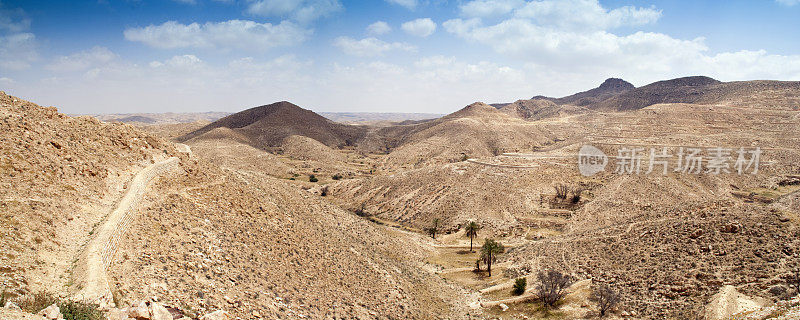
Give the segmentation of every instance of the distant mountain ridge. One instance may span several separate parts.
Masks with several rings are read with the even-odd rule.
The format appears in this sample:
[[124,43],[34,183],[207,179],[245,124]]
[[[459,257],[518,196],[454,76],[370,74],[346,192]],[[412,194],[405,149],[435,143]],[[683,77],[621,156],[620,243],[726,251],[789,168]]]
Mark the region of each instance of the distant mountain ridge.
[[[758,103],[758,95],[779,91],[778,95],[794,96],[800,93],[800,82],[776,81],[769,81],[765,80],[751,81],[722,82],[712,78],[703,76],[693,76],[655,82],[611,97],[590,106],[594,110],[624,111],[641,109],[658,103],[679,103],[710,104],[750,100],[750,103]],[[785,102],[792,104],[791,100]]]
[[[530,149],[534,146],[559,138],[558,131],[547,132],[528,126],[532,121],[570,116],[588,116],[597,112],[621,112],[637,110],[656,104],[670,103],[747,105],[757,106],[767,100],[772,106],[796,108],[800,103],[800,82],[759,81],[723,82],[707,77],[697,76],[660,81],[637,88],[630,83],[618,78],[609,78],[596,88],[560,98],[536,97],[532,99],[492,105],[476,102],[443,117],[424,121],[409,121],[371,125],[350,125],[334,122],[314,112],[285,101],[248,109],[218,120],[178,139],[184,141],[195,139],[230,139],[272,152],[299,150],[318,150],[298,158],[328,154],[327,148],[353,147],[362,152],[390,153],[386,163],[424,165],[430,162],[457,161],[464,154],[471,156],[488,156]],[[293,136],[300,136],[315,140],[287,139]],[[764,95],[770,95],[770,99],[763,99]]]
[[[596,88],[560,98],[555,98],[538,95],[533,97],[529,100],[519,100],[513,103],[496,103],[491,105],[496,108],[502,110],[509,114],[526,119],[533,120],[560,114],[580,111],[580,107],[584,107],[588,110],[607,111],[625,111],[642,109],[651,105],[663,103],[687,103],[704,104],[740,101],[746,100],[750,103],[758,102],[756,97],[759,93],[766,92],[789,91],[788,95],[792,96],[794,91],[800,91],[800,82],[759,80],[753,81],[746,81],[724,82],[705,76],[690,76],[655,82],[638,88],[626,81],[618,78],[609,78]],[[552,102],[555,106],[544,102]]]

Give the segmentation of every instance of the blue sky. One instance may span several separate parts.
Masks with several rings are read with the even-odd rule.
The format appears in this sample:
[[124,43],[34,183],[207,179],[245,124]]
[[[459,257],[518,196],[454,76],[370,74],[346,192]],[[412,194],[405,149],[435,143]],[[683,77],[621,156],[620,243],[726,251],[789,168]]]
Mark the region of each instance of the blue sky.
[[800,0],[722,1],[566,0],[377,0],[368,2],[335,0],[146,0],[34,1],[0,0],[0,90],[45,105],[53,105],[68,113],[95,113],[232,111],[285,99],[315,111],[414,112],[448,113],[474,101],[507,102],[538,95],[561,96],[595,87],[607,77],[621,77],[638,86],[678,76],[705,75],[726,81],[759,79],[800,80]]

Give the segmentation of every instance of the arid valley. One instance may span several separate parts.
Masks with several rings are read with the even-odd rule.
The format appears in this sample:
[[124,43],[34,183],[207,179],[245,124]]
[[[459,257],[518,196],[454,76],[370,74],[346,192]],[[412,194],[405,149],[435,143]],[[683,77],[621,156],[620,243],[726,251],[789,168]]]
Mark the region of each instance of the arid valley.
[[[99,117],[70,115],[0,92],[0,278],[2,301],[0,319],[55,319],[81,313],[92,319],[570,319],[799,319],[800,311],[800,81],[722,81],[700,76],[665,80],[638,87],[613,77],[592,89],[561,98],[537,96],[508,103],[480,102],[455,107],[451,114],[345,114],[336,122],[285,100],[230,113],[164,114],[129,114]],[[603,159],[602,166],[584,161],[589,154]]]

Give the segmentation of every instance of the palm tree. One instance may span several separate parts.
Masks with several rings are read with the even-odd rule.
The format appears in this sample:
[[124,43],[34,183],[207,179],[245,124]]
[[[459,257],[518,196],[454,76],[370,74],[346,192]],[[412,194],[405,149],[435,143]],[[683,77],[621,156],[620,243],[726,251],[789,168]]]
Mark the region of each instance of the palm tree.
[[436,217],[433,221],[433,225],[432,227],[427,229],[428,233],[435,239],[436,233],[440,232],[439,231],[439,221],[441,221],[437,218]]
[[481,227],[474,221],[471,221],[466,224],[465,229],[466,234],[470,239],[470,252],[474,252],[473,249],[473,240],[477,235],[477,234]]
[[491,277],[491,269],[492,263],[497,260],[497,255],[504,252],[505,248],[502,244],[497,242],[492,239],[486,239],[481,249],[481,258],[487,265],[487,269],[489,277]]

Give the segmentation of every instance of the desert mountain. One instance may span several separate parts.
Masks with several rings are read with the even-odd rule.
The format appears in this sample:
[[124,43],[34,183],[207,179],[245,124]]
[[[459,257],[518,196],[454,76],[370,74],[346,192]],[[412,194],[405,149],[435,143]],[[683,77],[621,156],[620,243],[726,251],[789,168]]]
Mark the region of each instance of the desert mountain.
[[286,138],[293,135],[304,136],[315,140],[329,147],[335,148],[353,145],[364,136],[366,129],[360,126],[345,125],[331,121],[309,110],[304,109],[289,102],[284,101],[249,109],[227,116],[182,137],[178,140],[185,141],[201,137],[205,134],[215,129],[220,128],[228,129],[237,134],[247,139],[248,143],[256,147],[265,149],[281,146]]
[[636,87],[630,83],[622,79],[616,78],[608,78],[599,87],[586,91],[577,93],[572,95],[560,98],[551,98],[540,96],[533,97],[532,99],[548,100],[560,105],[569,104],[579,106],[588,106],[604,100],[616,95],[632,90]]

